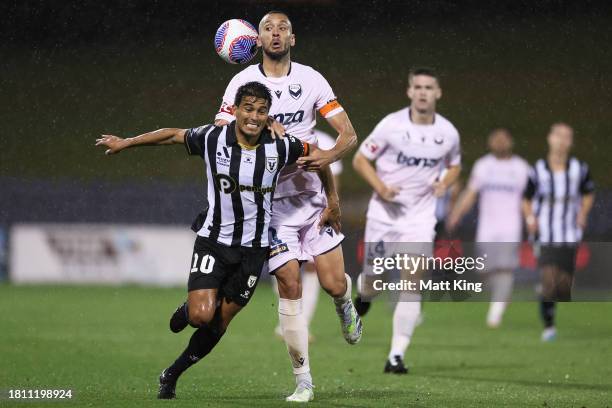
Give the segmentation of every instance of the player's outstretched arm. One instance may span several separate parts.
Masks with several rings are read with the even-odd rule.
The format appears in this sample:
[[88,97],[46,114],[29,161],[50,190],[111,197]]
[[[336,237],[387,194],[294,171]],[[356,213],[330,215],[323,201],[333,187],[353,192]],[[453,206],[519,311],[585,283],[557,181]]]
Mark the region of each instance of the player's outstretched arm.
[[186,131],[186,129],[170,128],[164,128],[158,130],[130,138],[123,138],[112,135],[101,135],[101,137],[96,140],[96,146],[105,146],[109,148],[104,153],[108,155],[116,154],[127,148],[139,146],[161,145],[176,144],[183,144]]
[[368,159],[361,153],[357,152],[352,160],[353,167],[381,198],[386,201],[392,202],[395,196],[399,193],[399,189],[397,187],[389,186],[382,182],[376,173],[376,171]]
[[346,112],[343,111],[331,117],[326,119],[328,122],[338,133],[335,146],[329,150],[315,150],[309,155],[298,160],[298,165],[309,171],[318,170],[340,159],[357,144],[357,136],[352,124]]

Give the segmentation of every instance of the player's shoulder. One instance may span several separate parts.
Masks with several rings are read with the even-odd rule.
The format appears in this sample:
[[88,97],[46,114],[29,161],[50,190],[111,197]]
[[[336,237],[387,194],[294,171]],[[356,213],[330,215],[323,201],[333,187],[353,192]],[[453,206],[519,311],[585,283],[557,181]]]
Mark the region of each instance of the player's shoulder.
[[442,130],[451,135],[457,136],[458,138],[459,134],[459,133],[457,129],[449,119],[438,113],[436,113],[435,116],[435,124]]
[[409,110],[407,107],[390,113],[383,117],[379,123],[380,125],[385,126],[394,126],[403,125],[410,122],[409,119]]
[[518,155],[514,154],[512,157],[512,160],[517,164],[515,165],[523,167],[525,168],[529,168],[530,166],[530,164],[522,157]]
[[310,66],[299,63],[292,61],[291,64],[291,71],[290,75],[295,76],[308,81],[315,82],[327,82],[324,76],[319,71],[314,68]]
[[254,80],[261,77],[260,64],[253,64],[246,67],[234,75],[232,82],[240,81],[241,82],[246,82]]

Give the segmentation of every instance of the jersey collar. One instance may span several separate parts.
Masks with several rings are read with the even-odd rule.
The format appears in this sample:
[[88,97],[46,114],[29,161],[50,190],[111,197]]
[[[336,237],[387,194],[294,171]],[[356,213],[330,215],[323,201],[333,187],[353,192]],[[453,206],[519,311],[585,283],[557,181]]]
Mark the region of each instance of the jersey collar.
[[[258,66],[259,70],[264,77],[268,77],[267,76],[263,68],[263,64],[261,63],[259,63]],[[292,63],[290,62],[288,73],[287,72],[286,76],[289,76],[291,72],[292,67]]]

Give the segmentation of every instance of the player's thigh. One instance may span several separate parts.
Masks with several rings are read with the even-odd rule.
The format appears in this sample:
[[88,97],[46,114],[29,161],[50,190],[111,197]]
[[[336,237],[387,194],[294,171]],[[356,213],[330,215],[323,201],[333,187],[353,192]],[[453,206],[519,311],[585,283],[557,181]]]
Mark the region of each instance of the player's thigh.
[[225,248],[213,241],[203,237],[198,236],[195,241],[189,272],[188,285],[188,303],[189,317],[193,324],[206,323],[213,319],[215,311],[218,291],[227,273],[227,266]]
[[223,283],[221,288],[219,297],[224,299],[227,303],[233,303],[241,307],[245,307],[254,294],[268,256],[269,248],[253,248],[241,247],[239,248],[232,248],[235,263],[231,263],[232,270],[228,272],[228,277]]

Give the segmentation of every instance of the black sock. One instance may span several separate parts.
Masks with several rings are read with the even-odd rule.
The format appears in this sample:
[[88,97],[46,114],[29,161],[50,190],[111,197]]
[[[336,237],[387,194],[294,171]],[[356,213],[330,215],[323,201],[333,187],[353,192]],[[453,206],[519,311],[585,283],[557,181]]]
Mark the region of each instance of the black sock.
[[541,317],[544,323],[545,328],[554,327],[555,311],[555,302],[549,301],[540,301],[540,311]]
[[191,366],[207,355],[216,345],[224,334],[224,331],[221,331],[215,318],[211,323],[197,329],[192,335],[187,347],[171,366],[167,370],[168,374],[176,379],[186,370]]

